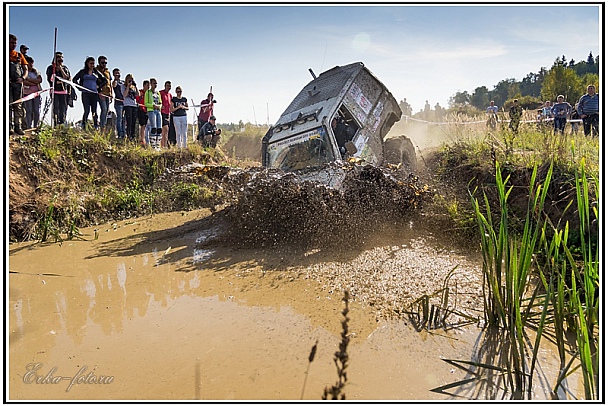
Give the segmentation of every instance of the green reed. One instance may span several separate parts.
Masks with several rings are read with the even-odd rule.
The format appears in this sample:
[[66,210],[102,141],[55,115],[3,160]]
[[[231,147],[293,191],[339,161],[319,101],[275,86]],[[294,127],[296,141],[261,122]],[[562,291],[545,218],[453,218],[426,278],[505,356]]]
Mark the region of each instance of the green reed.
[[536,184],[537,168],[533,170],[530,180],[528,208],[522,232],[515,235],[509,227],[509,216],[508,199],[513,187],[508,187],[509,176],[503,179],[499,163],[497,164],[495,177],[499,203],[498,219],[494,218],[488,197],[484,192],[484,208],[480,205],[479,200],[470,194],[481,237],[484,301],[484,314],[487,325],[506,329],[508,344],[508,368],[507,380],[513,398],[523,399],[525,391],[530,396],[531,387],[527,378],[533,373],[534,363],[527,364],[527,348],[524,327],[533,314],[533,304],[536,299],[537,289],[530,294],[529,279],[534,256],[543,232],[544,223],[540,221],[540,215],[547,195],[553,168],[549,168],[546,178],[542,184]]
[[596,201],[599,195],[599,182],[595,176],[588,177],[586,171],[586,162],[584,158],[575,174],[576,196],[580,226],[579,227],[580,250],[575,257],[572,249],[564,244],[564,251],[571,273],[571,293],[570,302],[574,314],[573,327],[577,340],[577,348],[582,370],[586,399],[599,399],[599,363],[598,338],[595,331],[599,318],[599,244],[597,244],[595,232],[599,218],[598,208],[590,203],[590,191]]
[[[545,245],[545,252],[547,257],[546,270],[540,274],[546,291],[551,300],[553,328],[560,359],[560,371],[553,390],[554,397],[565,378],[577,369],[581,368],[586,400],[599,399],[598,373],[599,363],[599,352],[597,347],[598,335],[595,330],[597,326],[599,314],[599,246],[597,242],[596,228],[599,217],[597,206],[592,205],[591,198],[596,200],[599,195],[599,183],[597,177],[587,175],[585,158],[575,173],[576,204],[579,222],[577,245],[568,244],[570,224],[566,223],[563,230],[555,230],[551,243]],[[573,342],[568,341],[568,336],[575,336]],[[573,353],[571,359],[567,359],[568,353]],[[544,274],[549,274],[549,281],[545,278]],[[579,365],[574,365],[575,360],[579,361]]]

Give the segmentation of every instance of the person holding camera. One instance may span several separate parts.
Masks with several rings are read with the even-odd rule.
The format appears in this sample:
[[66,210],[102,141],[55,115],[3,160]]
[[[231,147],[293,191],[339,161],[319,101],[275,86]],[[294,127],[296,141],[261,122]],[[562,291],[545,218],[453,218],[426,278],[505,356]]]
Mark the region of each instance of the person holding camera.
[[138,105],[136,99],[139,93],[132,75],[129,73],[125,78],[125,88],[123,92],[124,104],[124,112],[126,120],[126,133],[130,141],[135,141],[135,129],[138,116]]
[[187,148],[187,119],[188,103],[187,98],[182,96],[182,88],[177,85],[176,90],[177,95],[172,98],[170,107],[174,129],[176,134],[176,143],[179,148]]
[[216,125],[216,116],[210,116],[208,121],[204,124],[199,134],[198,139],[204,147],[208,148],[209,147],[216,148],[217,145],[220,139],[221,129],[218,129]]
[[198,128],[199,132],[200,132],[205,123],[209,120],[212,115],[213,117],[213,105],[217,101],[213,99],[214,95],[210,92],[205,100],[201,101],[200,105],[200,109],[198,117]]
[[52,64],[47,67],[46,72],[47,81],[52,88],[54,93],[53,121],[55,125],[65,124],[67,119],[67,111],[69,103],[73,103],[76,98],[76,90],[72,87],[57,79],[57,77],[70,81],[71,79],[71,74],[67,66],[63,64],[64,60],[63,52],[56,51]]

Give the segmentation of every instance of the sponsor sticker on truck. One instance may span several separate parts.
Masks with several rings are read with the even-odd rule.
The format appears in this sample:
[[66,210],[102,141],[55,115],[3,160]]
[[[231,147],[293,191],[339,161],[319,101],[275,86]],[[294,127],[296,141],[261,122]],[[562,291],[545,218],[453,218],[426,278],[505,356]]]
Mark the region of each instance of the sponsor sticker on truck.
[[311,140],[316,139],[320,139],[325,132],[323,127],[319,127],[310,131],[288,138],[276,142],[270,145],[268,149],[272,150],[305,142]]

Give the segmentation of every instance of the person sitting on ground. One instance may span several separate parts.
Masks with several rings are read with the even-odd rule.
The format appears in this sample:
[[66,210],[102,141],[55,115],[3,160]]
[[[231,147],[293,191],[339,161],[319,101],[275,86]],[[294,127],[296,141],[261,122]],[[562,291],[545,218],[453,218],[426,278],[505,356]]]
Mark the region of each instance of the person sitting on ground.
[[207,122],[203,126],[199,134],[198,139],[203,145],[203,146],[207,148],[209,147],[216,148],[217,145],[220,139],[221,129],[218,129],[216,125],[216,116],[211,116]]

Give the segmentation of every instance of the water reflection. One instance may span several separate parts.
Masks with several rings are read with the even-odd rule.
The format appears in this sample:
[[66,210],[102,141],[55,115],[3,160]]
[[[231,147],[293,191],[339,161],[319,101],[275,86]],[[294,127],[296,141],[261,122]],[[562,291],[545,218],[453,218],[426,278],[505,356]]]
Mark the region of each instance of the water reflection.
[[[217,237],[221,234],[217,226],[204,227],[199,223],[192,221],[171,229],[167,235],[165,225],[154,224],[151,231],[111,238],[94,243],[87,241],[71,243],[66,246],[50,245],[28,252],[29,257],[18,264],[24,272],[27,264],[35,263],[43,267],[43,272],[66,274],[67,263],[73,263],[73,278],[56,278],[47,285],[36,285],[28,295],[34,307],[43,308],[48,303],[55,303],[56,311],[45,319],[45,329],[65,332],[80,343],[92,325],[98,325],[105,335],[122,332],[124,323],[134,317],[145,317],[151,305],[156,309],[166,309],[182,296],[203,297],[217,295],[218,291],[217,285],[210,287],[202,278],[223,271],[234,272],[238,275],[254,275],[261,269],[260,275],[266,275],[266,270],[287,269],[293,266],[321,266],[326,261],[324,251],[321,247],[311,251],[294,252],[290,249],[283,252],[264,253],[254,250],[247,254],[237,254],[230,248],[217,243]],[[248,286],[224,286],[221,300],[233,296],[236,289],[254,291],[259,284],[255,279],[247,282]],[[35,314],[21,311],[18,317],[15,309],[14,321],[23,324],[36,318]],[[359,253],[340,251],[340,260],[347,263]],[[48,257],[53,257],[54,261],[44,261]],[[12,259],[20,259],[21,252]],[[13,300],[25,300],[22,296]],[[285,302],[291,304],[289,297]]]
[[23,301],[24,300],[21,299],[17,300],[14,306],[15,318],[15,320],[19,334],[19,338],[23,337],[23,320],[22,313],[23,305]]
[[[537,361],[534,365],[530,365],[531,355],[522,360],[525,366],[526,376],[519,376],[515,371],[513,356],[514,349],[506,330],[488,327],[483,330],[476,340],[469,359],[443,359],[451,366],[466,372],[463,378],[442,388],[433,389],[438,393],[448,394],[454,398],[471,399],[506,400],[575,399],[577,390],[577,376],[569,380],[564,380],[558,394],[553,394],[553,387],[557,376],[555,371],[560,370],[558,357],[545,346],[540,348]],[[534,332],[530,330],[526,334],[526,342],[531,353],[534,340]],[[533,367],[533,374],[528,373]]]
[[126,272],[126,268],[124,263],[120,263],[118,266],[117,273],[117,278],[119,285],[123,290],[126,296],[126,289],[125,285],[127,276]]
[[207,261],[215,254],[215,250],[211,249],[199,249],[195,248],[193,252],[193,263],[196,264],[201,263]]
[[[149,261],[150,255],[159,257],[159,249],[154,249],[151,254],[144,254],[130,259],[101,257],[88,261],[87,269],[75,278],[59,278],[42,283],[28,286],[28,297],[16,296],[12,305],[11,329],[15,331],[15,337],[21,339],[28,333],[23,325],[38,325],[40,318],[40,312],[44,312],[44,331],[66,332],[77,343],[82,343],[90,326],[99,325],[103,334],[110,335],[122,331],[125,319],[145,316],[150,305],[154,303],[165,309],[168,304],[183,295],[191,294],[202,285],[197,272],[178,272],[169,264],[154,266],[154,261]],[[43,271],[60,273],[65,271],[48,264]],[[43,263],[44,250],[40,250],[41,257],[33,260]],[[51,303],[54,311],[45,311]],[[207,253],[203,256],[208,259],[212,253]],[[26,300],[29,305],[25,309]]]
[[189,281],[189,285],[190,289],[195,289],[199,287],[200,285],[200,281],[198,276],[198,272],[194,272],[193,275],[193,276]]

